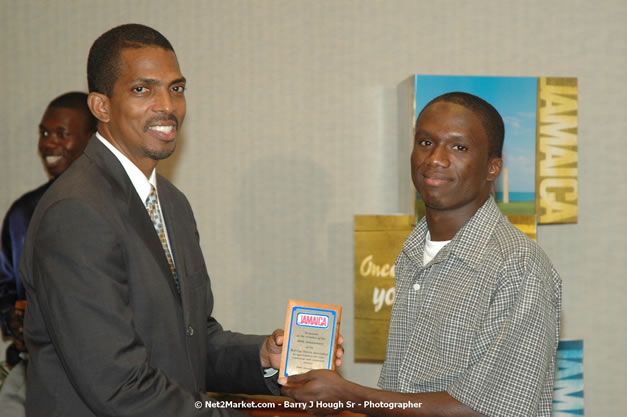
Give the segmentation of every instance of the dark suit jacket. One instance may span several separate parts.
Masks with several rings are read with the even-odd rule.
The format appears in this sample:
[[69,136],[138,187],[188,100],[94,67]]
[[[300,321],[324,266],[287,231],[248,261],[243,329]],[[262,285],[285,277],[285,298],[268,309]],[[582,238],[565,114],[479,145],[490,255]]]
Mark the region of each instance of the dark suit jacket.
[[53,182],[49,181],[36,189],[24,194],[12,204],[5,217],[2,225],[0,259],[0,318],[4,335],[8,336],[8,322],[10,313],[14,310],[15,302],[19,300],[25,300],[25,291],[19,275],[19,261],[28,225],[38,202]]
[[25,320],[25,336],[31,359],[28,370],[27,413],[28,417],[79,416],[130,416],[137,417],[210,415],[210,409],[196,409],[194,402],[204,398],[199,393],[207,391],[269,393],[258,355],[264,336],[248,336],[225,331],[212,317],[213,298],[191,207],[182,193],[163,177],[158,177],[159,197],[181,285],[181,295],[176,291],[165,255],[147,211],[119,161],[95,136],[81,157],[55,182],[42,199],[33,216],[24,247],[21,268],[27,292],[28,304]]

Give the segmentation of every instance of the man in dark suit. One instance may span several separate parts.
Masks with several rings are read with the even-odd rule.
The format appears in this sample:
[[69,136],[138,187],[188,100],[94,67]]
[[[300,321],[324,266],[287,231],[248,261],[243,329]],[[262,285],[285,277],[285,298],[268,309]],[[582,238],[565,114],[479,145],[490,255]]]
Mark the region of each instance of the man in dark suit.
[[225,331],[212,316],[213,298],[191,207],[183,194],[155,171],[157,161],[172,155],[185,114],[185,81],[172,46],[157,30],[135,24],[116,27],[95,40],[88,57],[89,108],[99,121],[97,133],[79,159],[50,188],[35,211],[26,240],[21,266],[28,298],[25,322],[25,339],[32,358],[28,373],[27,416],[54,416],[190,416],[230,414],[231,410],[209,409],[204,407],[205,391],[263,393],[278,392],[275,380],[264,375],[264,368],[278,368],[283,334],[279,329],[270,336],[251,336]]

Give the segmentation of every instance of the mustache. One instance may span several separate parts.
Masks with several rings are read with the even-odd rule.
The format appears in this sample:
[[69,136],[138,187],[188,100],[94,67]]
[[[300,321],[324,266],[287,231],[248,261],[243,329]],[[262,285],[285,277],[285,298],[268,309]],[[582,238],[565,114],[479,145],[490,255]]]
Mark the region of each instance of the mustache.
[[173,121],[175,124],[176,129],[178,130],[179,125],[179,121],[177,117],[172,113],[171,113],[167,115],[157,116],[147,121],[144,127],[144,131],[147,131],[150,127],[152,125],[156,123],[157,122],[169,121]]

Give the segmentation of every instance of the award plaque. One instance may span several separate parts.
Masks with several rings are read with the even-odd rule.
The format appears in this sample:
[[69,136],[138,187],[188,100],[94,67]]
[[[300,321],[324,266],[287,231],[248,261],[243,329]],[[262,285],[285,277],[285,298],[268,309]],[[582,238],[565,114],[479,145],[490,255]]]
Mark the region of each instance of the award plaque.
[[281,361],[280,376],[286,376],[304,373],[314,369],[335,369],[336,350],[341,318],[341,306],[323,304],[293,300],[289,300],[287,310],[285,326],[285,336]]

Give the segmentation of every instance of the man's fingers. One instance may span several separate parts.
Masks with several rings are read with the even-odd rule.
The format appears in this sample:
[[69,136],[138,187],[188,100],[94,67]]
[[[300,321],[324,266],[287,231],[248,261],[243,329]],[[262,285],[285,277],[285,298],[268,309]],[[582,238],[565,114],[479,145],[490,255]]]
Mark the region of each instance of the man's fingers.
[[284,331],[281,329],[276,329],[272,334],[272,339],[277,347],[282,347],[283,342],[284,340]]

